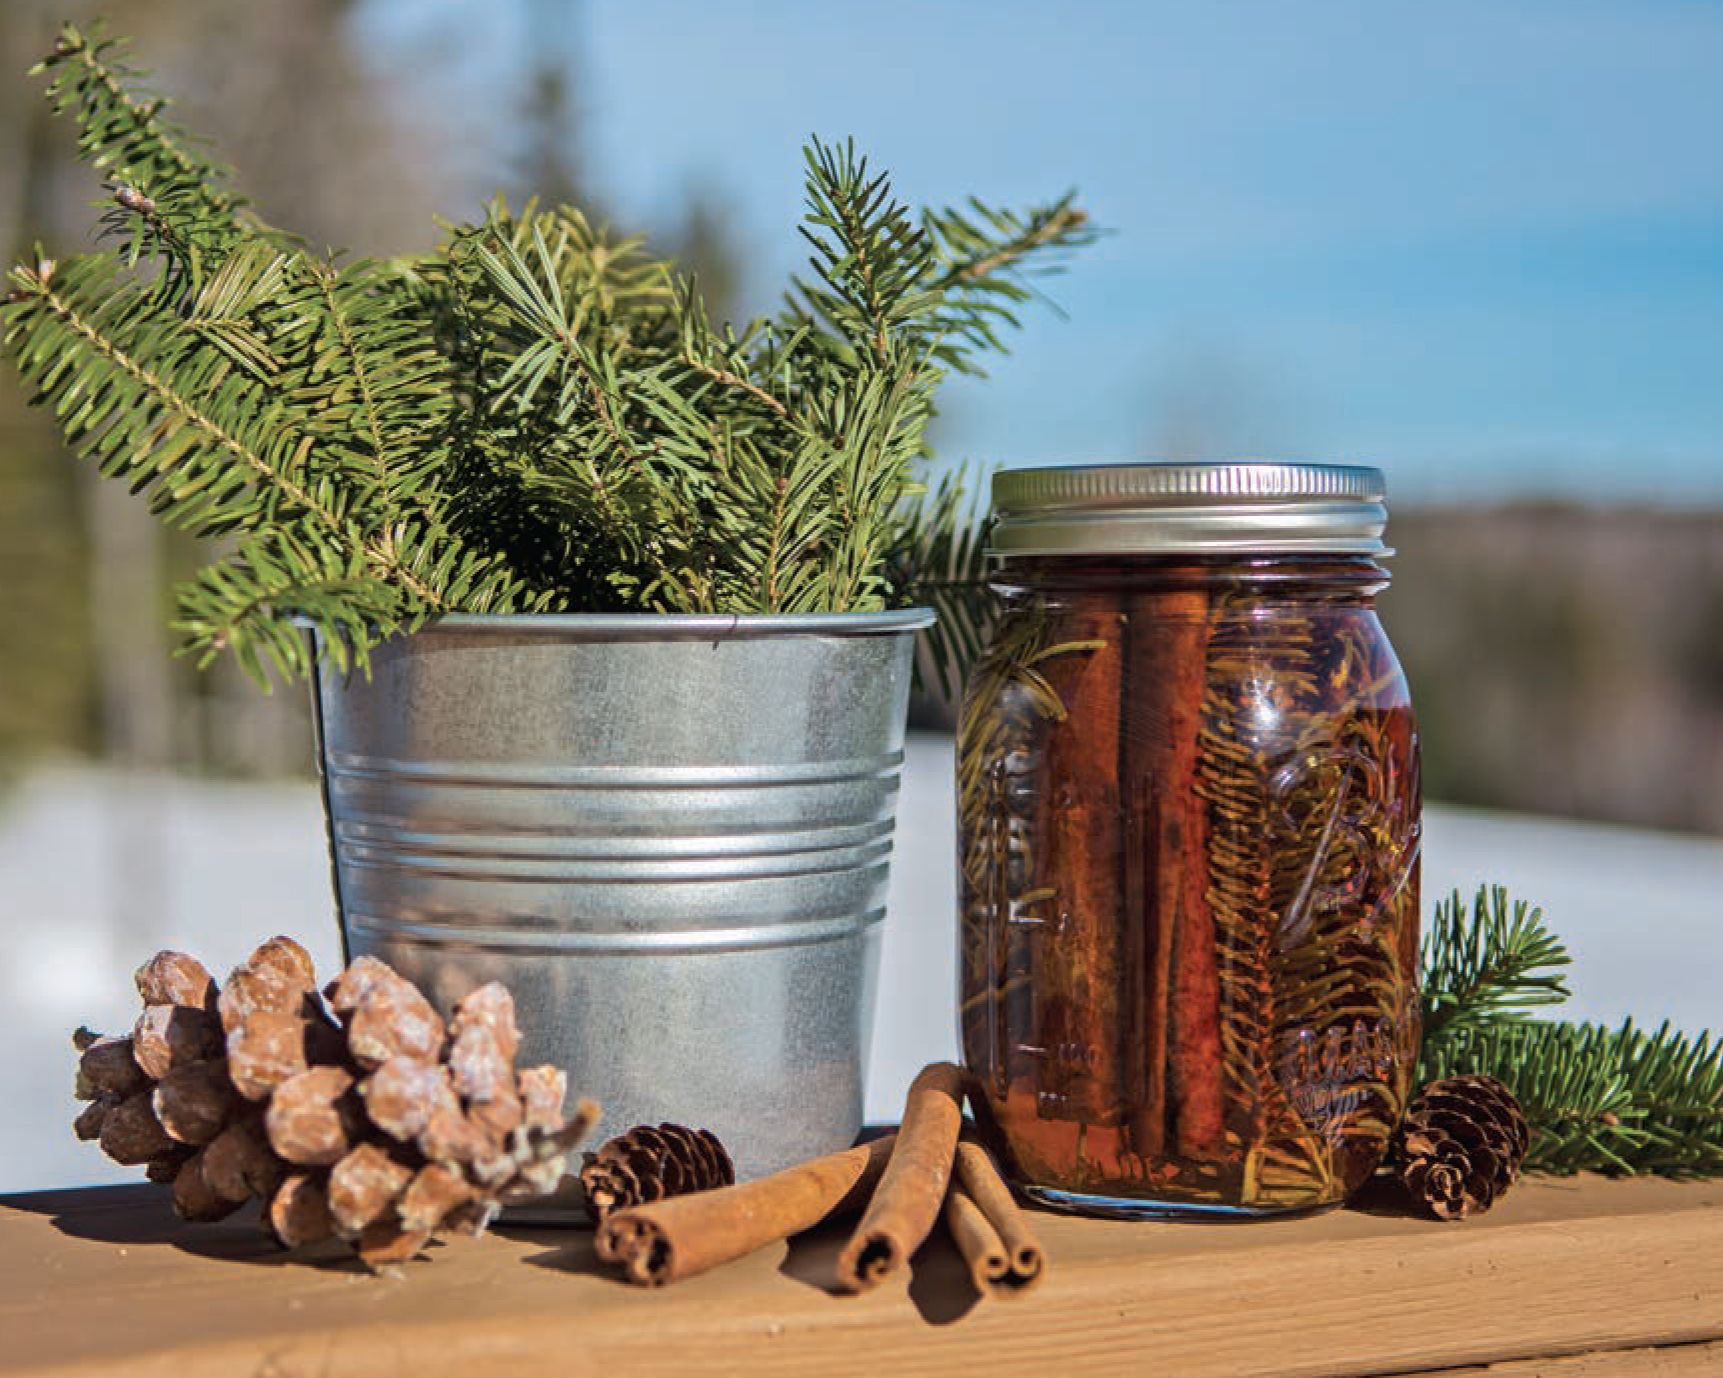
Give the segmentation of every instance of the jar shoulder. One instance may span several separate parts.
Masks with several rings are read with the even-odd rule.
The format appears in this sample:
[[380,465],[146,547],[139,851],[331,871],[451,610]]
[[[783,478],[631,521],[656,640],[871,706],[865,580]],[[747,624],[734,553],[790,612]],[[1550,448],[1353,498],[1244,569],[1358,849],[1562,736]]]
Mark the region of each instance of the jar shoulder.
[[1039,716],[1059,716],[1076,686],[1099,678],[1115,681],[1126,696],[1150,678],[1199,677],[1216,689],[1254,686],[1266,704],[1280,687],[1304,706],[1407,708],[1410,700],[1407,681],[1388,632],[1369,597],[1259,598],[1203,603],[1158,596],[1152,600],[1052,596],[1037,592],[1006,599],[989,643],[969,680],[970,699],[1038,710]]

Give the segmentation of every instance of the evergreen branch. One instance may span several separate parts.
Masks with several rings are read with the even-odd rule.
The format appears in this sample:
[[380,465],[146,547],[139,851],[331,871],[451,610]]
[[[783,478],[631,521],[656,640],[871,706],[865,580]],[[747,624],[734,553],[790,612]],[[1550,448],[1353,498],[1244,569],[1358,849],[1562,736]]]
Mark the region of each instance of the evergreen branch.
[[[1074,197],[1069,195],[1050,206],[1036,209],[1024,217],[995,210],[972,198],[969,204],[973,212],[990,222],[1004,238],[989,238],[960,213],[950,210],[926,213],[923,226],[940,247],[944,271],[934,281],[935,290],[947,291],[981,284],[1021,265],[1041,251],[1070,249],[1095,237],[1086,213],[1074,205]],[[1056,271],[1056,265],[1042,263],[1041,272]]]
[[1426,1078],[1473,1073],[1496,1076],[1516,1094],[1534,1131],[1525,1169],[1560,1174],[1588,1171],[1691,1177],[1723,1176],[1723,1048],[1710,1033],[1695,1038],[1663,1026],[1649,1035],[1629,1021],[1618,1027],[1528,1020],[1490,1023],[1459,1029],[1427,1051]]
[[[116,279],[114,267],[101,259],[86,259],[56,269],[52,280],[20,267],[11,275],[20,299],[10,304],[6,344],[18,347],[19,370],[46,396],[58,395],[61,424],[68,440],[98,462],[104,474],[129,476],[136,490],[150,492],[153,512],[204,536],[261,520],[286,527],[313,520],[325,540],[352,547],[375,573],[436,610],[449,610],[447,599],[418,577],[387,534],[363,536],[351,511],[355,494],[309,474],[313,437],[300,431],[279,404],[259,409],[251,389],[194,353],[188,360],[176,320],[127,332],[106,327],[137,312],[142,297]],[[106,369],[96,387],[71,362],[77,356]],[[238,418],[250,408],[249,434],[223,426],[216,411]],[[118,343],[122,332],[146,343],[153,362]]]
[[807,213],[800,232],[815,252],[810,262],[824,286],[792,281],[801,304],[791,308],[795,317],[825,320],[854,351],[870,354],[877,365],[886,365],[890,338],[938,305],[938,294],[925,285],[932,266],[932,249],[903,206],[892,199],[886,176],[870,176],[866,160],[856,155],[852,140],[840,150],[813,139],[805,151]]
[[916,664],[917,679],[922,688],[932,688],[949,701],[954,701],[989,642],[999,606],[987,578],[985,523],[980,519],[966,473],[961,469],[945,476],[932,494],[917,499],[902,509],[900,530],[891,543],[896,553],[892,571],[894,606],[925,605],[936,612],[935,623],[920,634]]
[[324,260],[302,259],[303,270],[313,284],[321,333],[311,341],[312,354],[295,389],[295,401],[322,442],[339,450],[346,471],[371,480],[367,507],[384,523],[411,511],[441,531],[444,522],[437,473],[458,412],[449,365],[402,306],[409,287],[389,266],[367,260],[341,268]]
[[175,627],[186,637],[181,649],[203,667],[223,652],[232,652],[245,672],[267,691],[273,678],[294,679],[310,674],[315,654],[305,631],[315,631],[324,653],[337,672],[368,668],[367,649],[377,637],[403,626],[403,601],[400,589],[367,574],[362,562],[306,542],[297,533],[283,529],[244,542],[235,554],[209,565],[177,589]]
[[1437,906],[1423,946],[1423,1023],[1426,1046],[1485,1022],[1523,1018],[1532,1009],[1558,1004],[1570,994],[1558,969],[1571,963],[1565,948],[1544,925],[1542,912],[1521,901],[1510,905],[1504,887],[1480,887],[1469,913],[1458,891]]
[[257,317],[274,305],[286,288],[287,256],[267,241],[245,243],[228,257],[216,274],[192,298],[185,322],[188,328],[203,335],[238,366],[265,380],[279,373],[283,362],[254,323]]
[[941,361],[957,371],[979,376],[983,373],[970,357],[976,350],[1004,351],[998,328],[1020,324],[1012,307],[1037,295],[1024,279],[1058,272],[1069,252],[1093,242],[1099,234],[1069,196],[1023,215],[992,208],[971,197],[968,214],[952,209],[923,212],[923,229],[936,248],[936,260],[941,269],[932,283],[943,299],[938,321],[944,333],[938,348]]
[[1509,1087],[1522,1105],[1533,1133],[1525,1169],[1560,1174],[1591,1170],[1615,1175],[1723,1176],[1723,1045],[1714,1034],[1687,1035],[1665,1025],[1648,1034],[1629,1020],[1617,1027],[1529,1018],[1527,1011],[1559,1003],[1568,993],[1556,969],[1568,963],[1566,950],[1543,926],[1540,911],[1509,902],[1503,889],[1481,889],[1469,913],[1457,893],[1439,907],[1424,946],[1424,1039],[1417,1076],[1422,1083],[1454,1075],[1492,1075]]
[[161,116],[167,101],[132,91],[137,74],[118,59],[124,44],[104,36],[99,25],[87,33],[70,24],[63,26],[49,55],[31,69],[31,75],[47,75],[45,96],[56,116],[71,114],[78,127],[77,151],[84,163],[109,177],[118,209],[103,222],[121,238],[121,256],[131,265],[150,253],[166,256],[171,269],[162,287],[169,293],[184,285],[197,286],[205,264],[219,262],[228,246],[245,231],[245,199],[229,188],[230,170],[195,151],[189,136]]
[[51,76],[45,93],[56,115],[75,110],[79,125],[78,152],[81,160],[97,170],[111,169],[122,181],[196,185],[202,188],[203,220],[232,225],[246,200],[224,186],[230,171],[191,151],[186,134],[161,117],[167,101],[154,97],[134,97],[127,86],[137,74],[116,58],[124,43],[104,36],[99,25],[86,34],[71,23],[63,26],[50,53],[29,74]]
[[[317,543],[306,531],[283,527],[249,538],[230,556],[207,566],[178,589],[175,625],[187,638],[180,649],[203,666],[224,650],[234,653],[242,668],[266,690],[273,677],[296,678],[309,674],[316,654],[326,657],[337,671],[368,671],[370,647],[389,636],[414,629],[435,613],[455,606],[471,612],[545,611],[548,599],[528,593],[504,563],[491,556],[471,552],[426,531],[394,527],[382,532],[375,545],[356,551]],[[368,562],[373,548],[384,548],[408,567],[411,579],[379,578]],[[437,590],[435,603],[410,591],[419,588]],[[308,628],[319,637],[315,651],[303,632]]]
[[[304,460],[298,434],[279,426],[269,430],[268,449],[227,428],[199,402],[219,403],[223,376],[200,368],[195,386],[184,386],[172,375],[173,339],[159,326],[141,325],[135,334],[148,339],[161,363],[154,366],[121,344],[112,320],[138,314],[125,286],[101,260],[78,260],[55,273],[65,288],[22,267],[11,275],[23,303],[37,305],[36,319],[14,316],[6,342],[20,341],[19,362],[23,375],[47,396],[58,390],[70,401],[79,398],[83,377],[68,366],[76,354],[102,375],[100,391],[62,421],[68,439],[99,460],[104,473],[129,475],[138,489],[152,489],[159,495],[158,514],[200,534],[211,534],[254,514],[248,478],[273,489],[292,506],[286,516],[308,513],[339,529],[345,518],[291,472]],[[42,346],[57,343],[60,353],[51,359]]]

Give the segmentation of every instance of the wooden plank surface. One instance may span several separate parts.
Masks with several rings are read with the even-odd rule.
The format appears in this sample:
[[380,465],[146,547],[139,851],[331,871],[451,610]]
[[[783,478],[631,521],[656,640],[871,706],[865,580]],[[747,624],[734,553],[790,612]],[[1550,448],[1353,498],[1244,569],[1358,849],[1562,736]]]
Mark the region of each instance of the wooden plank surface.
[[1484,1219],[1450,1226],[1357,1208],[1304,1219],[1233,1225],[1131,1224],[1037,1215],[1052,1268],[1042,1288],[1011,1302],[978,1302],[942,1240],[922,1252],[909,1276],[866,1297],[834,1297],[823,1290],[841,1235],[822,1232],[657,1293],[631,1289],[598,1268],[585,1230],[508,1229],[479,1240],[455,1238],[394,1277],[371,1277],[342,1262],[277,1254],[245,1219],[192,1227],[174,1219],[163,1191],[146,1186],[0,1196],[0,1372],[31,1374],[271,1374],[272,1378],[513,1373],[742,1374],[993,1374],[1352,1375],[1479,1371],[1508,1375],[1717,1373],[1723,1338],[1723,1184],[1583,1179],[1525,1181]]
[[[1696,1375],[1723,1375],[1723,1344],[1702,1343],[1622,1350],[1595,1351],[1569,1356],[1506,1361],[1498,1364],[1439,1369],[1440,1378],[1692,1378]],[[1401,1378],[1438,1378],[1428,1370],[1422,1374],[1407,1374]]]

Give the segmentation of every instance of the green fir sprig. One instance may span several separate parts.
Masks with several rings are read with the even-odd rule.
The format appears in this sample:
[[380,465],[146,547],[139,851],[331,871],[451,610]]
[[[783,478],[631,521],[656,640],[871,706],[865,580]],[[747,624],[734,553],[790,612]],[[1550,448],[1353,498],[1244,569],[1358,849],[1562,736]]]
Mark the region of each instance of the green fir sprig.
[[1565,949],[1544,924],[1542,912],[1523,901],[1511,901],[1504,887],[1480,888],[1470,910],[1458,892],[1437,904],[1423,942],[1423,1028],[1426,1045],[1438,1045],[1443,1040],[1480,1025],[1522,1018],[1531,1010],[1560,1003],[1570,995],[1560,971],[1571,962]]
[[1419,1082],[1468,1073],[1495,1075],[1517,1095],[1533,1131],[1525,1169],[1560,1174],[1591,1171],[1614,1175],[1723,1176],[1723,1045],[1714,1033],[1685,1034],[1666,1023],[1649,1032],[1629,1020],[1617,1027],[1534,1018],[1531,1012],[1558,1004],[1569,995],[1560,970],[1569,964],[1568,952],[1543,923],[1541,911],[1509,900],[1505,890],[1480,888],[1469,910],[1458,891],[1438,906],[1423,948],[1425,1032],[1419,1068]]
[[973,644],[979,553],[971,510],[951,484],[926,498],[920,474],[939,383],[1000,348],[1036,278],[1095,235],[1069,197],[1023,213],[982,206],[911,213],[851,144],[810,143],[806,169],[809,276],[793,280],[779,315],[734,328],[711,322],[695,286],[641,246],[594,227],[575,208],[491,205],[477,223],[452,227],[424,258],[373,262],[320,253],[257,219],[221,168],[142,91],[115,40],[67,26],[41,66],[53,110],[77,122],[81,155],[109,181],[108,248],[57,264],[44,254],[12,271],[0,339],[37,403],[53,409],[72,448],[139,492],[165,522],[227,545],[178,595],[177,624],[200,659],[230,650],[260,681],[309,671],[308,624],[338,666],[360,663],[379,640],[446,613],[565,611],[774,613],[872,611],[924,601],[966,615],[933,647],[936,666]]

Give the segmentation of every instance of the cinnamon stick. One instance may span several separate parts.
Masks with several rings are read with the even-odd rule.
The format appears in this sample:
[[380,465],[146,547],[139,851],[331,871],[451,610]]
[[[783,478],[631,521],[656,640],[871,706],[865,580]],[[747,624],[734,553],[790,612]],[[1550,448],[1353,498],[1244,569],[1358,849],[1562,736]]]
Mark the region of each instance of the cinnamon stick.
[[756,1181],[662,1200],[612,1213],[597,1231],[596,1248],[601,1261],[622,1265],[627,1281],[646,1286],[659,1286],[695,1275],[814,1226],[827,1217],[855,1209],[878,1182],[893,1152],[894,1135],[805,1162]]
[[1139,1061],[1133,1082],[1132,1146],[1147,1160],[1213,1161],[1224,1149],[1224,1113],[1219,1072],[1220,1050],[1217,972],[1213,923],[1207,901],[1207,828],[1203,802],[1194,787],[1207,676],[1209,597],[1200,587],[1138,596],[1132,600],[1125,688],[1128,730],[1123,737],[1122,773],[1129,784],[1133,804],[1127,862],[1137,892],[1130,895],[1132,952]]
[[973,1286],[985,1296],[1008,1297],[1020,1294],[1039,1282],[1043,1269],[1043,1253],[1010,1191],[982,1146],[965,1136],[958,1144],[954,1173],[944,1209],[948,1227],[970,1271]]
[[1032,886],[1052,885],[1056,893],[1041,906],[1034,944],[1033,1023],[1017,1033],[1034,1059],[1037,1117],[1071,1126],[1061,1142],[1037,1133],[1036,1150],[1080,1175],[1094,1149],[1087,1147],[1085,1127],[1116,1127],[1123,1121],[1125,1104],[1119,1066],[1128,1038],[1120,1005],[1121,850],[1124,844],[1120,774],[1122,644],[1125,621],[1119,598],[1096,591],[1086,592],[1082,606],[1061,613],[1060,640],[1092,642],[1095,648],[1053,657],[1039,666],[1059,691],[1067,718],[1047,732],[1042,775],[1046,783],[1036,838],[1045,845]]
[[875,1286],[900,1265],[923,1243],[937,1221],[950,1177],[960,1129],[963,1088],[962,1072],[951,1063],[933,1063],[924,1068],[911,1084],[898,1140],[862,1219],[837,1260],[837,1284],[846,1291],[859,1292]]

